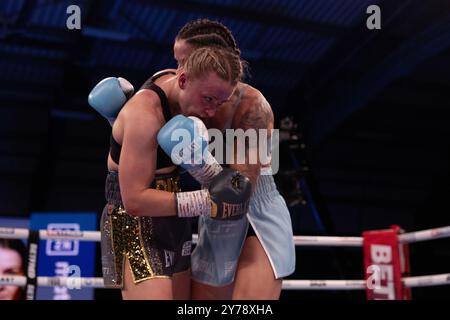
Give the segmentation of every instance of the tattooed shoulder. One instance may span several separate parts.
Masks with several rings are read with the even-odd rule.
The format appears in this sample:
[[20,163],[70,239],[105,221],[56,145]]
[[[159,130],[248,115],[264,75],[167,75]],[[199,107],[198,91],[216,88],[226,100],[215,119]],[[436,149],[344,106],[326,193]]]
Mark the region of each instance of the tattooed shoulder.
[[237,127],[241,128],[246,130],[250,128],[257,129],[266,129],[270,127],[273,122],[273,114],[270,105],[261,93],[256,97],[252,97],[247,100],[241,111],[241,114],[238,120]]

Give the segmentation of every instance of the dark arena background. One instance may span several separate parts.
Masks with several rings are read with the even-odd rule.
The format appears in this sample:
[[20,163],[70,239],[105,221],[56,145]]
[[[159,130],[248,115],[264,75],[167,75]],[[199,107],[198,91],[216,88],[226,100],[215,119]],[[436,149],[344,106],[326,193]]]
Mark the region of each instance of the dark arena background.
[[[203,18],[220,21],[232,31],[249,69],[245,81],[262,92],[272,107],[279,134],[279,172],[273,177],[288,206],[295,236],[363,237],[363,232],[388,229],[397,224],[407,233],[438,228],[429,239],[408,244],[410,269],[403,277],[445,275],[443,280],[426,280],[411,289],[411,300],[450,299],[450,267],[450,209],[450,2],[446,0],[166,0],[92,1],[0,0],[0,226],[5,238],[11,237],[11,228],[98,231],[101,212],[105,204],[105,183],[111,126],[88,103],[89,91],[105,77],[124,77],[138,89],[155,71],[177,67],[173,54],[173,43],[179,29],[192,19]],[[362,246],[312,246],[296,245],[296,270],[284,280],[364,280],[366,271]],[[100,243],[75,240],[39,240],[38,276],[63,276],[102,277]],[[364,301],[368,295],[366,290],[336,288],[320,281],[301,287],[284,287],[280,300],[325,300]],[[121,299],[120,290],[91,288],[69,290],[62,285],[38,287],[35,299]],[[28,232],[22,237],[25,250],[28,241],[36,241]],[[22,286],[27,286],[33,281],[24,270]],[[0,282],[0,298],[8,282]],[[0,270],[0,279],[9,273]],[[191,220],[196,234],[196,219]]]

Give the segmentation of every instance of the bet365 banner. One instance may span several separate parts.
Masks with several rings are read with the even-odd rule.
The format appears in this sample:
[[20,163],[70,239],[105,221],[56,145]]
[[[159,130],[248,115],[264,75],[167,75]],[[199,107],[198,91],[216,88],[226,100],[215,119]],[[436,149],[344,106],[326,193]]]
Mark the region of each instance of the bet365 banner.
[[364,257],[364,261],[366,270],[365,275],[367,286],[366,294],[368,300],[411,300],[411,292],[410,288],[406,288],[402,282],[402,278],[409,275],[410,270],[408,244],[399,243],[398,235],[402,232],[400,227],[394,225],[389,229],[383,230],[367,231],[363,233]]
[[[37,274],[38,276],[59,277],[95,277],[95,243],[90,241],[85,241],[61,239],[54,240],[40,240],[39,244]],[[94,213],[34,213],[31,215],[30,228],[35,230],[42,229],[57,231],[93,231],[97,230],[97,215]],[[94,297],[94,288],[71,288],[54,286],[56,287],[37,287],[36,300],[92,300]]]

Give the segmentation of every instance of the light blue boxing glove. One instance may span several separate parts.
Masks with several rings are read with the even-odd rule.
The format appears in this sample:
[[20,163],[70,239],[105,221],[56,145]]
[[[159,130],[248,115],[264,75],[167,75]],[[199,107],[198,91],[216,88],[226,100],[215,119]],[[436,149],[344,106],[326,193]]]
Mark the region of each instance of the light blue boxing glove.
[[157,136],[158,143],[167,155],[171,157],[173,163],[180,166],[188,171],[198,182],[204,186],[208,186],[213,178],[222,171],[222,167],[212,155],[208,149],[209,136],[206,127],[202,121],[196,117],[186,117],[182,115],[177,115],[167,122],[160,130]]
[[195,117],[186,117],[182,115],[177,115],[165,124],[160,130],[157,137],[158,142],[161,147],[171,158],[174,163],[186,169],[204,187],[200,190],[176,193],[176,201],[177,213],[179,217],[208,216],[214,219],[240,219],[247,213],[251,192],[251,183],[249,179],[235,170],[228,168],[223,169],[208,150],[208,135],[206,127],[201,120]]
[[126,102],[134,93],[134,89],[131,83],[125,79],[120,77],[109,77],[104,79],[95,86],[90,93],[88,99],[88,104],[109,121],[110,125],[112,126],[119,112]]

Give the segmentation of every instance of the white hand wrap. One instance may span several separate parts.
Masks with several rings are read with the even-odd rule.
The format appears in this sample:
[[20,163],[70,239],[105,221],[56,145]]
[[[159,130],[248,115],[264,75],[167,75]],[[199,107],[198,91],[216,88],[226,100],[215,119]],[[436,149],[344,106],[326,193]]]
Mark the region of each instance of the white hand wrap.
[[[204,150],[202,155],[202,159],[204,164],[198,166],[187,170],[191,175],[195,179],[203,186],[201,187],[207,187],[215,176],[223,170],[221,166],[208,150]],[[193,116],[188,117],[193,120],[197,124],[195,125],[196,133],[205,141],[209,141],[209,135],[206,127],[202,121],[198,118]],[[192,148],[188,154],[191,154],[197,150],[196,148]]]
[[203,187],[207,187],[215,176],[223,170],[222,166],[219,164],[209,151],[204,153],[206,160],[205,158],[206,163],[202,166],[187,170],[192,177],[200,183]]
[[209,191],[205,189],[196,191],[176,193],[177,207],[178,217],[191,217],[203,215],[210,216],[211,214],[211,202],[210,198]]

